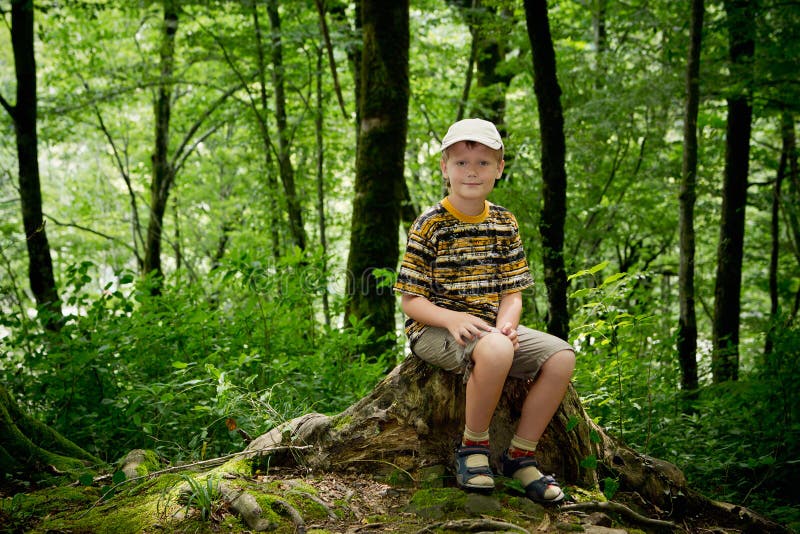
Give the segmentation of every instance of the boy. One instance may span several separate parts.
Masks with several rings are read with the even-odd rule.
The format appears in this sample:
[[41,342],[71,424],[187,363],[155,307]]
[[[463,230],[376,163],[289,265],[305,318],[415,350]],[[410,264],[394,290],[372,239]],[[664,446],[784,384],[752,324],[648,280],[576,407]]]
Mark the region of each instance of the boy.
[[418,217],[410,231],[406,250],[395,287],[401,294],[402,309],[407,316],[406,331],[414,354],[431,364],[466,375],[465,427],[460,446],[455,453],[456,479],[459,486],[467,490],[490,491],[495,487],[489,462],[489,425],[508,375],[530,380],[535,377],[524,402],[519,423],[509,447],[503,454],[503,474],[521,481],[528,497],[537,502],[556,503],[565,497],[554,478],[541,474],[533,457],[538,441],[561,402],[574,370],[575,356],[573,348],[562,339],[518,325],[522,308],[521,291],[533,284],[519,235],[516,219],[509,211],[486,200],[504,170],[503,143],[495,125],[482,119],[466,119],[452,124],[442,142],[440,168],[448,189],[447,197]]

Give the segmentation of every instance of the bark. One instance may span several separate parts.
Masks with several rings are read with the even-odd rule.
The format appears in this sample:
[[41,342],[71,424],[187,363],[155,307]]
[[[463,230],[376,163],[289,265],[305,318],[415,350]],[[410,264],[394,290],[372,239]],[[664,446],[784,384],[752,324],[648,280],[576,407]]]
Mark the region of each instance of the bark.
[[[499,39],[495,33],[488,34],[485,31],[481,33],[474,33],[474,39],[478,39],[478,51],[476,61],[476,90],[474,107],[482,117],[494,123],[503,137],[506,135],[505,120],[506,93],[515,73],[508,70],[504,72],[501,68],[507,52],[507,41]],[[493,18],[509,18],[498,12],[495,6],[486,6],[487,13]],[[506,155],[506,167],[511,162],[511,155]],[[504,22],[511,25],[510,19]]]
[[548,299],[548,313],[547,332],[566,340],[569,329],[569,315],[567,307],[567,282],[563,252],[566,211],[567,178],[565,167],[565,154],[564,121],[560,99],[561,91],[557,78],[555,54],[549,24],[546,0],[526,0],[524,3],[529,37],[533,54],[534,88],[537,99],[542,149],[542,206],[539,232],[542,237],[544,276]]
[[766,336],[764,353],[768,356],[772,352],[774,340],[774,333],[779,321],[780,307],[778,285],[778,273],[780,250],[780,207],[782,203],[781,192],[783,181],[789,170],[789,163],[796,149],[794,130],[794,121],[792,113],[784,112],[781,116],[781,126],[782,148],[777,174],[773,188],[771,218],[771,235],[770,260],[768,277],[770,302],[770,328]]
[[19,185],[22,216],[29,261],[28,270],[30,287],[39,308],[40,319],[46,330],[59,331],[63,321],[60,298],[57,290],[49,244],[43,219],[40,177],[38,161],[37,108],[37,89],[34,47],[34,2],[16,0],[11,2],[11,35],[16,74],[16,103],[13,107],[3,99],[2,105],[10,114],[14,123],[18,157]]
[[[164,0],[164,15],[162,39],[160,54],[160,81],[158,86],[155,107],[155,144],[152,159],[152,169],[150,211],[146,240],[144,274],[154,274],[159,280],[162,276],[161,249],[163,220],[167,204],[169,192],[174,180],[174,171],[169,161],[169,148],[171,105],[173,90],[172,80],[174,71],[175,53],[175,37],[178,27],[178,17],[177,6],[173,0]],[[153,293],[159,293],[160,284],[153,285]]]
[[[416,477],[421,469],[434,465],[452,465],[454,442],[460,437],[464,422],[464,385],[461,376],[430,366],[412,355],[397,367],[368,395],[335,417],[312,413],[292,420],[255,439],[242,453],[261,466],[267,457],[270,468],[301,465],[313,472],[358,470],[375,476],[387,470],[401,469]],[[700,514],[716,514],[732,525],[757,524],[766,532],[783,530],[744,509],[708,500],[687,487],[683,473],[670,463],[638,453],[606,434],[585,412],[574,389],[570,389],[539,444],[537,458],[544,472],[553,473],[564,483],[595,489],[603,477],[618,477],[621,491],[636,493],[639,504],[654,506],[674,521],[693,520]],[[497,460],[512,436],[527,389],[525,381],[510,379],[505,388],[491,425],[493,464]],[[597,459],[597,469],[581,466],[589,458]]]
[[728,26],[732,83],[744,85],[744,90],[737,90],[727,98],[728,115],[726,133],[726,147],[721,219],[718,249],[713,326],[712,374],[715,383],[738,379],[739,355],[740,300],[745,220],[752,113],[749,90],[755,44],[755,6],[753,0],[726,0],[725,5]]
[[281,30],[281,23],[277,0],[271,0],[266,3],[271,26],[272,38],[271,48],[272,64],[272,77],[275,99],[275,108],[277,132],[277,156],[280,176],[285,197],[290,230],[294,245],[304,251],[306,247],[306,238],[300,202],[296,190],[293,166],[291,162],[290,139],[290,134],[287,121],[282,41]]
[[[395,299],[390,287],[379,287],[380,279],[374,275],[376,269],[395,271],[399,256],[399,232],[409,96],[408,55],[409,43],[409,1],[387,2],[371,0],[362,2],[363,18],[363,49],[360,104],[361,110],[349,254],[347,268],[347,299],[346,314],[348,319],[361,321],[375,330],[376,338],[395,332]],[[394,344],[392,339],[383,348]]]
[[[472,39],[462,96],[456,116],[456,121],[464,118],[467,108],[472,109],[472,115],[486,119],[495,124],[503,137],[505,137],[505,96],[509,85],[515,74],[511,72],[505,72],[500,68],[505,58],[508,47],[504,39],[498,39],[498,27],[505,27],[511,22],[507,13],[498,11],[499,7],[492,5],[483,5],[480,0],[451,1],[461,12],[469,29]],[[474,70],[475,88],[471,103],[470,98]],[[508,155],[506,155],[508,168]]]
[[55,475],[76,471],[87,470],[88,466],[100,467],[103,462],[71,442],[55,431],[23,412],[4,387],[0,384],[0,475],[13,474],[28,479],[40,477],[44,472]]
[[[316,153],[316,184],[317,200],[316,204],[320,245],[321,249],[322,274],[323,280],[328,278],[328,269],[327,260],[328,256],[327,225],[325,205],[324,142],[324,97],[322,83],[322,49],[317,52],[316,95],[315,131]],[[328,291],[322,291],[323,314],[327,327],[331,326],[331,317]],[[319,14],[324,20],[324,10]],[[321,9],[320,1],[317,2]]]
[[266,67],[264,55],[264,48],[261,27],[258,14],[258,4],[253,1],[252,8],[254,35],[256,42],[259,88],[259,95],[258,106],[251,100],[264,147],[265,173],[268,184],[270,212],[270,231],[273,255],[276,261],[280,258],[280,237],[278,231],[279,227],[277,214],[279,213],[276,196],[277,186],[277,181],[271,171],[272,166],[271,151],[271,139],[266,118],[268,113],[268,103],[266,77]]
[[[793,115],[790,116],[791,129],[783,134],[788,136],[787,140],[791,147],[788,164],[788,174],[789,182],[788,193],[782,202],[782,208],[785,213],[785,219],[789,234],[796,260],[800,265],[800,167],[798,163],[798,156]],[[795,294],[794,301],[786,321],[786,325],[792,325],[800,311],[800,287],[798,287]]]
[[677,338],[677,347],[681,373],[681,386],[685,392],[694,392],[698,386],[698,376],[696,356],[697,348],[697,330],[694,283],[695,269],[695,245],[694,212],[696,200],[696,181],[698,152],[697,121],[700,96],[699,89],[699,76],[704,8],[704,0],[691,0],[690,39],[686,73],[686,96],[684,120],[682,178],[679,198],[680,206],[679,232],[680,238],[679,287],[679,300],[680,308]]

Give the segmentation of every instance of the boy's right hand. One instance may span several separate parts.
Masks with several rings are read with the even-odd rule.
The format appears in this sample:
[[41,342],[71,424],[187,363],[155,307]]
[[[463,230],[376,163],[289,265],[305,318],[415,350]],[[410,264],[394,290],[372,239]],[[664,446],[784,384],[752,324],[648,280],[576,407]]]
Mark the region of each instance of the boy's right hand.
[[447,319],[446,327],[457,343],[463,346],[476,337],[482,337],[482,335],[493,330],[492,326],[482,319],[465,312],[452,312],[452,316]]

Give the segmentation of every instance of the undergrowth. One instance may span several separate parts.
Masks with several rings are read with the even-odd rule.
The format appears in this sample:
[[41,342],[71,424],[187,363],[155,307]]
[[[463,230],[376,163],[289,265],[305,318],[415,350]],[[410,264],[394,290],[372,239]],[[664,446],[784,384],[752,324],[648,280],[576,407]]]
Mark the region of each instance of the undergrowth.
[[[255,437],[288,419],[309,412],[336,413],[367,394],[397,360],[399,353],[369,354],[375,336],[363,325],[327,326],[316,303],[328,287],[319,258],[297,255],[275,263],[241,254],[199,281],[161,284],[161,296],[152,296],[150,281],[122,272],[100,287],[93,264],[83,263],[69,270],[67,308],[72,312],[61,334],[43,332],[17,313],[1,316],[7,334],[0,342],[0,376],[22,405],[81,446],[111,463],[133,448],[154,449],[171,461],[195,460],[240,451],[249,436]],[[640,305],[640,289],[650,283],[646,274],[616,274],[598,279],[606,265],[602,264],[572,276],[573,338],[579,357],[574,382],[588,413],[605,429],[640,452],[671,461],[685,472],[692,487],[714,498],[746,505],[789,527],[800,525],[800,495],[796,481],[800,476],[800,375],[796,354],[800,339],[798,326],[776,327],[771,352],[766,355],[749,341],[738,381],[713,385],[704,351],[699,356],[702,388],[691,403],[680,390],[680,372],[669,322],[674,313],[652,314],[653,305]],[[342,302],[331,301],[332,316],[342,316]],[[652,295],[652,286],[642,293]]]
[[107,461],[114,461],[133,448],[153,449],[173,461],[202,459],[240,450],[248,437],[254,437],[287,420],[310,411],[336,413],[363,396],[379,381],[395,354],[367,355],[365,349],[373,339],[372,332],[358,323],[342,328],[325,326],[313,304],[326,288],[316,259],[298,255],[282,259],[277,266],[243,254],[212,272],[202,283],[161,285],[161,295],[151,296],[151,281],[120,273],[98,291],[99,283],[91,277],[95,267],[88,261],[70,269],[69,294],[65,308],[72,312],[60,334],[45,333],[8,316],[5,326],[13,333],[2,339],[1,377],[22,404],[74,442]]
[[640,452],[673,462],[685,473],[691,487],[712,498],[747,506],[784,525],[800,529],[800,491],[796,482],[800,477],[800,398],[796,393],[800,388],[800,369],[796,356],[800,340],[800,328],[785,325],[774,329],[773,351],[765,355],[756,342],[744,344],[740,380],[714,384],[706,361],[708,354],[700,353],[701,387],[693,401],[680,390],[680,371],[674,341],[662,333],[669,330],[661,318],[638,312],[637,289],[645,275],[612,275],[603,279],[595,278],[605,265],[599,266],[576,274],[573,279],[579,287],[572,296],[576,308],[573,334],[580,353],[574,382],[588,414],[609,432]]

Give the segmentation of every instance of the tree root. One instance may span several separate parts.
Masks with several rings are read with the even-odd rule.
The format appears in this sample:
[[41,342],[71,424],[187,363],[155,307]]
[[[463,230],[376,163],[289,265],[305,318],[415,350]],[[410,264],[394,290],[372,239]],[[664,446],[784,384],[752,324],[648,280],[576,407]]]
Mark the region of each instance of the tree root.
[[263,511],[254,496],[243,490],[231,488],[227,483],[219,482],[219,490],[223,498],[228,504],[232,510],[239,514],[245,522],[252,530],[260,532],[275,529],[277,526],[262,517]]
[[337,519],[336,515],[328,504],[320,498],[313,495],[307,492],[302,491],[293,489],[286,493],[291,494],[299,495],[305,498],[314,502],[319,505],[325,509],[327,514],[330,519]]
[[298,534],[306,534],[306,529],[305,523],[299,512],[290,504],[288,502],[281,499],[277,499],[271,504],[280,506],[291,518],[295,526],[295,532]]
[[459,532],[506,532],[508,531],[519,532],[523,534],[528,534],[529,530],[514,524],[502,521],[482,518],[483,519],[466,519],[445,521],[429,525],[417,531],[417,534],[432,532],[438,529],[453,530]]
[[593,501],[560,506],[559,511],[563,512],[576,511],[590,511],[617,512],[632,520],[645,525],[672,529],[676,529],[677,525],[671,522],[650,518],[642,515],[634,511],[628,507],[619,503],[611,502],[601,502]]

